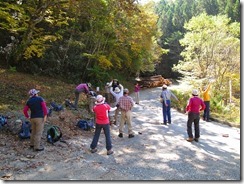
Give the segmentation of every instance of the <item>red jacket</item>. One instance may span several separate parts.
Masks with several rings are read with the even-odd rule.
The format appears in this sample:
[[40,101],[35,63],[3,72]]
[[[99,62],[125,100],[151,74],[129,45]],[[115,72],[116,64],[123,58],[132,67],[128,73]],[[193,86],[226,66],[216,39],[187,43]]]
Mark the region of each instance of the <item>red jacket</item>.
[[190,98],[188,103],[186,107],[186,111],[189,112],[199,113],[201,111],[205,109],[205,105],[202,99],[197,96],[193,96],[195,97]]

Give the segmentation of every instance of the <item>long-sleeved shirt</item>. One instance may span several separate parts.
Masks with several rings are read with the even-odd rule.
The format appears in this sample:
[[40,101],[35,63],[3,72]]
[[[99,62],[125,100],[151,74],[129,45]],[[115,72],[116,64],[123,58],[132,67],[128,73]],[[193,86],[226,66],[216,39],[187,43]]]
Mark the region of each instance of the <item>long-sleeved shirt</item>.
[[[23,112],[26,118],[30,118],[28,117],[35,118],[42,118],[47,115],[47,109],[46,104],[42,97],[37,96],[33,96],[29,98],[23,110]],[[29,108],[31,111],[31,115],[29,116],[28,112]]]
[[79,84],[76,88],[76,89],[78,92],[82,92],[89,93],[89,89],[86,83],[83,83]]
[[124,88],[121,84],[119,85],[121,88],[119,93],[116,93],[114,92],[112,86],[110,89],[110,93],[114,96],[116,100],[115,105],[117,105],[119,100],[119,98],[123,96],[123,92]]
[[134,105],[134,101],[133,100],[130,96],[125,95],[121,97],[120,96],[118,103],[121,110],[127,111],[131,110]]
[[139,85],[135,85],[134,92],[139,92],[140,90],[140,86]]
[[203,96],[203,100],[206,101],[210,101],[210,93],[209,95],[210,87],[210,83],[204,91],[201,91],[201,92]]
[[166,89],[167,90],[163,90],[161,94],[161,99],[162,97],[164,102],[166,105],[166,101],[171,99],[171,97],[175,98],[177,101],[178,99],[170,90]]
[[186,111],[189,112],[199,113],[201,111],[205,109],[205,105],[202,99],[197,96],[192,97],[190,98],[188,103],[186,107]]

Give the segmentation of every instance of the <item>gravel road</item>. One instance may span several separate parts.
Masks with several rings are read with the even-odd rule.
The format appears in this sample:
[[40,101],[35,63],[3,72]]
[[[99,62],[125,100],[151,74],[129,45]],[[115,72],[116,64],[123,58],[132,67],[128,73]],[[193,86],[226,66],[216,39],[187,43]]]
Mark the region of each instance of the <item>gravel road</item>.
[[[200,121],[201,139],[197,142],[187,142],[186,126],[187,116],[172,109],[172,124],[168,125],[162,125],[162,114],[161,105],[158,99],[162,88],[140,90],[140,105],[135,105],[133,111],[133,127],[135,134],[134,138],[129,139],[127,135],[127,126],[125,129],[125,134],[123,138],[118,138],[118,127],[114,126],[111,129],[112,139],[114,154],[107,156],[105,146],[104,134],[101,134],[97,152],[93,154],[89,152],[89,148],[92,138],[92,134],[84,140],[77,139],[72,141],[77,143],[77,147],[76,151],[71,152],[68,159],[58,161],[48,162],[41,168],[33,169],[33,172],[22,174],[15,176],[14,180],[111,180],[115,181],[120,180],[129,180],[133,181],[144,180],[172,180],[176,181],[189,180],[217,181],[222,180],[228,180],[237,181],[241,180],[241,176],[240,171],[241,167],[240,156],[240,129],[231,127],[215,122],[208,122]],[[46,158],[43,156],[48,154],[48,149],[38,156],[39,159]]]

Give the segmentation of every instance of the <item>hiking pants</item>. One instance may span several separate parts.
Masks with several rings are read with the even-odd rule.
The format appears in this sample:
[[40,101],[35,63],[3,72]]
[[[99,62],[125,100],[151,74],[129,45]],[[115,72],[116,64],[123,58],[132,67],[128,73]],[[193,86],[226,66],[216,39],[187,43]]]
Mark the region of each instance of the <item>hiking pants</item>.
[[205,106],[206,106],[204,110],[203,119],[207,121],[209,121],[210,111],[210,101],[204,101]]
[[30,119],[31,123],[31,128],[30,145],[35,147],[33,148],[35,149],[40,149],[41,147],[40,148],[41,139],[44,127],[44,118],[32,118]]
[[76,89],[75,90],[75,101],[74,105],[76,109],[78,106],[79,99],[80,93],[85,93],[85,91],[84,90],[80,90],[80,91]]
[[139,92],[135,92],[135,101],[138,105],[139,103]]
[[110,124],[97,124],[96,122],[96,127],[95,132],[92,143],[91,143],[90,147],[91,149],[95,149],[97,146],[101,131],[103,129],[105,135],[106,141],[106,147],[107,151],[111,150],[112,148],[112,146],[110,134]]
[[200,136],[199,119],[200,121],[200,113],[196,113],[190,112],[188,114],[187,129],[188,136],[189,138],[193,138],[192,128],[192,124],[194,121],[194,128],[195,134],[195,138],[199,138]]
[[165,123],[169,122],[167,123],[171,123],[171,101],[170,100],[166,100],[166,104],[168,105],[167,107],[163,101],[162,105],[163,104],[162,110],[163,108],[163,122]]
[[125,122],[126,122],[128,129],[128,134],[133,134],[132,127],[132,114],[131,110],[127,111],[121,110],[121,117],[119,127],[119,133],[123,133],[124,126]]

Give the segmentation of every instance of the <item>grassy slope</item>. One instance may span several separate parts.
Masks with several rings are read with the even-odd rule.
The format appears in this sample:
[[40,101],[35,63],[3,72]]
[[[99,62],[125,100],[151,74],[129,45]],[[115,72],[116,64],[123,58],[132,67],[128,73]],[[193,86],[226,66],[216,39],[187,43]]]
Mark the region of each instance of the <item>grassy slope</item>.
[[58,103],[63,103],[66,98],[73,98],[74,96],[73,90],[74,92],[75,85],[65,83],[59,80],[54,79],[43,76],[42,77],[38,76],[34,76],[17,72],[11,72],[6,70],[0,69],[0,111],[17,110],[22,110],[25,103],[28,98],[28,91],[33,88],[40,90],[40,95],[45,99],[48,104],[53,100]]

